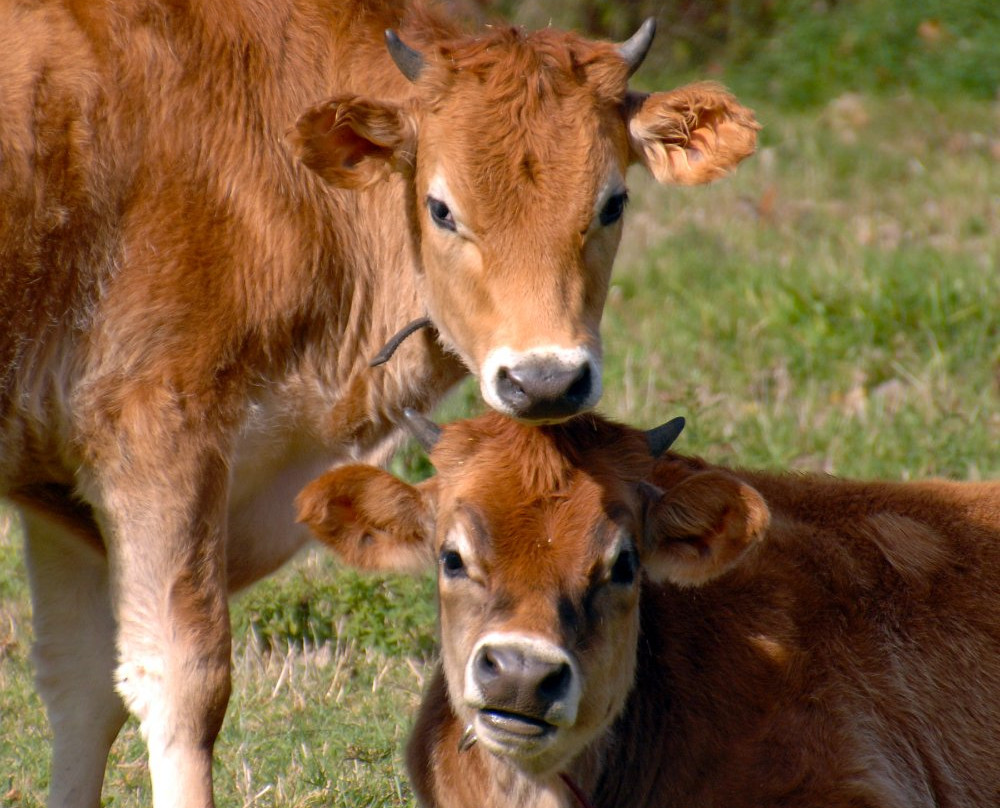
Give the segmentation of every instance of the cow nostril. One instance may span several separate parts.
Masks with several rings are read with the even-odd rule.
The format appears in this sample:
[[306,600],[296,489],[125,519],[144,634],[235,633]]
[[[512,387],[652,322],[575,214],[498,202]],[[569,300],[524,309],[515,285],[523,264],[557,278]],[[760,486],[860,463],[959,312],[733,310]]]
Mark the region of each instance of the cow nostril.
[[508,396],[525,395],[524,386],[514,373],[509,369],[505,367],[501,367],[497,373],[497,379],[498,387]]
[[554,671],[543,678],[538,686],[538,693],[541,698],[547,702],[555,701],[564,697],[569,689],[572,675],[569,664],[563,663]]
[[566,397],[572,401],[583,401],[587,399],[591,391],[592,381],[590,363],[584,363],[579,372],[569,387],[566,392]]
[[531,419],[565,418],[577,413],[593,394],[595,383],[593,370],[590,361],[568,366],[557,362],[537,360],[529,360],[516,365],[505,366],[498,369],[494,377],[495,391],[499,399],[515,417]]

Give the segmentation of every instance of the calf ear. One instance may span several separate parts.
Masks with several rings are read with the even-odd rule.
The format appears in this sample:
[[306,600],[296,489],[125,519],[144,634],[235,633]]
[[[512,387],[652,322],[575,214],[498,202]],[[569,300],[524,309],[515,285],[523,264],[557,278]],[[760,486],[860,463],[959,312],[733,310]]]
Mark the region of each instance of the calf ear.
[[689,85],[669,92],[648,95],[629,93],[627,126],[633,158],[643,163],[658,181],[665,184],[693,185],[709,182],[727,173],[755,151],[759,126],[752,111],[738,104],[735,98],[720,85],[706,82]]
[[668,580],[680,586],[695,586],[703,584],[722,574],[737,563],[749,547],[762,538],[770,522],[770,515],[764,500],[755,489],[727,474],[715,470],[691,475],[665,493],[657,491],[649,505],[646,524],[646,545],[648,549],[644,562],[649,577],[655,581]]
[[382,571],[420,571],[431,563],[431,521],[426,499],[433,487],[433,480],[417,488],[406,484],[387,472],[370,466],[352,464],[329,472],[308,484],[296,499],[298,521],[306,523],[317,539],[331,548],[346,563],[362,569]]
[[329,183],[337,187],[359,189],[378,181],[394,170],[404,170],[413,163],[416,144],[416,126],[413,118],[396,105],[381,103],[357,96],[336,96],[307,110],[298,120],[289,134],[289,139],[299,159]]

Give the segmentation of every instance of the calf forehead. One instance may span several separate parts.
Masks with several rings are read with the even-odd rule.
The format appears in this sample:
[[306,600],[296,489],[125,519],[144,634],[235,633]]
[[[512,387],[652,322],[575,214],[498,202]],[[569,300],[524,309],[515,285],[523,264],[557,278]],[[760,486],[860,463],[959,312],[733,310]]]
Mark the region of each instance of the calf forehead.
[[618,525],[610,520],[602,505],[602,490],[593,480],[580,479],[565,493],[535,500],[520,500],[515,496],[499,498],[487,506],[490,552],[493,562],[491,572],[497,583],[509,591],[523,593],[557,592],[567,596],[587,586],[594,566],[617,540],[619,535]]
[[636,530],[638,496],[632,481],[635,469],[599,445],[594,452],[568,452],[568,445],[580,450],[576,436],[566,437],[564,428],[532,429],[489,416],[480,420],[481,429],[447,430],[432,458],[438,470],[439,524],[443,538],[456,526],[467,535],[475,552],[483,556],[495,581],[508,590],[521,592],[558,590],[564,594],[587,585],[593,566],[615,548],[623,532]]

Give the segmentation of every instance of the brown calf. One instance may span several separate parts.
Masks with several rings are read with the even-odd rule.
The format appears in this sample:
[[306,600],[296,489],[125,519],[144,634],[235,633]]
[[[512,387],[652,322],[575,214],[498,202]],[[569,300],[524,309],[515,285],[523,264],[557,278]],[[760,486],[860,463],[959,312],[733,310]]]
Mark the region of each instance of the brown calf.
[[[24,507],[37,642],[34,657],[54,736],[50,805],[98,806],[107,752],[129,709],[142,720],[157,807],[211,805],[211,753],[230,692],[227,593],[273,571],[303,544],[307,533],[294,525],[291,499],[306,481],[334,463],[385,459],[396,441],[395,421],[404,406],[429,407],[469,368],[491,406],[527,421],[559,420],[593,405],[600,393],[599,322],[620,232],[627,166],[640,161],[665,183],[698,183],[720,176],[754,150],[753,115],[712,84],[647,95],[627,91],[627,80],[650,44],[648,25],[621,47],[551,30],[530,34],[500,27],[467,37],[430,10],[382,0],[0,0],[0,491]],[[367,362],[402,324],[428,315],[436,328],[406,342],[393,364],[372,371]]]
[[434,557],[438,566],[442,661],[422,704],[409,747],[409,770],[423,806],[651,808],[718,806],[729,808],[911,808],[993,806],[1000,802],[1000,483],[866,482],[732,470],[671,454],[655,459],[643,434],[588,415],[552,427],[530,428],[491,415],[446,426],[431,455],[438,475],[414,488],[370,466],[343,467],[310,484],[299,498],[300,517],[347,561],[365,568],[409,568]]

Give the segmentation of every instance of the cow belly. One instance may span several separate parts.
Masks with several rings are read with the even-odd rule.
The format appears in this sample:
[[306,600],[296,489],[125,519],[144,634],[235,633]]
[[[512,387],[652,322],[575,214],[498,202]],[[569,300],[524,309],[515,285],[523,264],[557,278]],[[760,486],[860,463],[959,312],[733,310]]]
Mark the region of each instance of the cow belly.
[[287,444],[278,451],[266,435],[244,436],[244,442],[239,448],[233,470],[228,520],[227,566],[230,591],[236,591],[273,572],[302,548],[309,538],[306,529],[295,521],[294,500],[299,491],[311,480],[327,469],[340,458],[329,449],[309,446],[297,449]]

